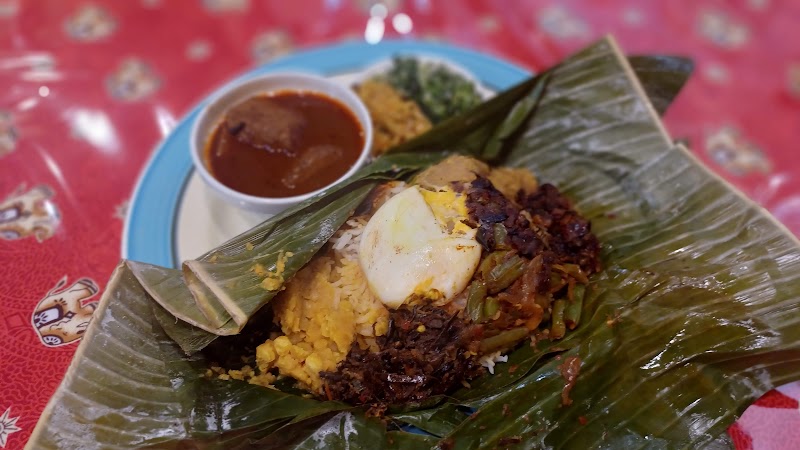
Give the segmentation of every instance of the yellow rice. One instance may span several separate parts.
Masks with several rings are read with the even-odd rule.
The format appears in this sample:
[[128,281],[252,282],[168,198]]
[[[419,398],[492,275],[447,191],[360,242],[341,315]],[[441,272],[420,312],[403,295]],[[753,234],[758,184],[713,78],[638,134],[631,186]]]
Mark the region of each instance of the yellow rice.
[[269,340],[257,347],[256,362],[261,375],[277,367],[281,375],[294,377],[302,387],[316,393],[322,393],[323,389],[319,373],[323,371],[334,371],[338,363],[345,358],[354,341],[365,348],[374,345],[374,338],[384,334],[388,328],[388,311],[370,291],[357,259],[357,250],[359,238],[367,219],[361,217],[352,219],[336,233],[323,253],[315,257],[286,284],[285,289],[273,300],[273,311],[284,335]]

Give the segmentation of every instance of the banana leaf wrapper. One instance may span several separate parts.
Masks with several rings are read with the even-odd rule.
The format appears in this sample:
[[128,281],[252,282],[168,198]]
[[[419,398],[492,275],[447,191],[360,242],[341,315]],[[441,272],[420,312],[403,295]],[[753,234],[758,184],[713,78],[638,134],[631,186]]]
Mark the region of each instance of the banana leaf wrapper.
[[[542,74],[504,92],[469,113],[444,121],[430,132],[393,150],[343,185],[287,211],[176,270],[123,261],[110,279],[95,317],[62,383],[36,426],[28,448],[401,448],[694,448],[731,446],[723,430],[755,399],[774,386],[800,378],[800,315],[798,311],[800,245],[790,234],[761,209],[703,168],[687,149],[672,142],[658,118],[679,91],[692,67],[685,59],[666,57],[623,57],[610,37],[594,44]],[[363,409],[232,381],[210,380],[200,376],[208,363],[200,350],[221,336],[238,333],[250,317],[274,296],[250,268],[257,263],[275,272],[281,252],[292,251],[282,275],[288,279],[311,258],[378,182],[405,177],[458,151],[497,163],[526,167],[570,196],[602,242],[605,270],[593,278],[586,297],[580,326],[560,341],[518,348],[493,376],[484,376],[452,395],[392,410],[385,421],[367,417]],[[564,366],[570,360],[580,368],[574,387],[565,381]],[[406,423],[427,431],[425,436],[402,431]]]

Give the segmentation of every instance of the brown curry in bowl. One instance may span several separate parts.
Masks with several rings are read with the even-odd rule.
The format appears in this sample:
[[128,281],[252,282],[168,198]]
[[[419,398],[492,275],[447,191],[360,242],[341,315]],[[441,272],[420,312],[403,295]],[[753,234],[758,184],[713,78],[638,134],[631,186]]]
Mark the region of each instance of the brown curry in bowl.
[[253,96],[228,110],[222,122],[218,124],[208,139],[204,153],[204,161],[212,176],[224,185],[244,194],[262,197],[289,197],[309,193],[333,183],[348,171],[357,161],[364,145],[364,131],[355,115],[339,101],[319,93],[299,91],[282,91]]

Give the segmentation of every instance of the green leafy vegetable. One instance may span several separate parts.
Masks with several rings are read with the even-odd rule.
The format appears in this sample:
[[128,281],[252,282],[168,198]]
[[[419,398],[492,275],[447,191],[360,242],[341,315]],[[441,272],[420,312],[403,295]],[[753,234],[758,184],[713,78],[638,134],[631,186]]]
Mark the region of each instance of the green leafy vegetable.
[[[505,447],[519,441],[527,447],[611,448],[695,448],[722,442],[718,437],[742,410],[768,388],[800,378],[800,274],[800,246],[784,229],[697,163],[685,148],[672,146],[646,96],[661,110],[673,99],[686,77],[688,67],[675,58],[632,58],[632,67],[642,69],[641,85],[611,40],[603,40],[542,75],[522,83],[469,112],[443,121],[433,131],[398,148],[344,185],[281,214],[173,273],[124,262],[109,282],[93,321],[63,382],[35,428],[28,447],[38,449],[104,447],[127,448],[318,448],[430,448],[440,442],[457,449]],[[287,278],[307,261],[373,185],[383,180],[406,176],[443,158],[449,151],[478,155],[529,168],[570,195],[604,244],[604,271],[593,279],[582,297],[580,325],[559,341],[524,345],[495,367],[497,374],[473,380],[470,387],[412,409],[395,410],[389,425],[418,424],[434,436],[416,436],[367,417],[361,409],[232,381],[209,380],[201,375],[208,362],[201,352],[187,355],[225,334],[270,300],[271,291],[255,292],[264,281],[242,271],[257,263],[273,272],[282,250],[292,252],[282,276]],[[574,386],[567,390],[568,368],[580,367]],[[565,326],[573,318],[567,298],[564,309]],[[244,292],[241,303],[225,301],[239,292]],[[478,409],[470,417],[462,412],[464,407]],[[573,289],[573,303],[581,296]]]
[[414,99],[419,99],[422,95],[422,87],[419,78],[419,60],[414,57],[399,57],[395,56],[392,61],[392,67],[386,75],[387,81],[396,89],[409,98]]
[[388,82],[405,96],[415,101],[434,124],[443,120],[467,111],[481,103],[481,97],[472,81],[441,64],[426,62],[421,62],[415,57],[406,57],[400,56],[394,58],[392,67],[386,76]]

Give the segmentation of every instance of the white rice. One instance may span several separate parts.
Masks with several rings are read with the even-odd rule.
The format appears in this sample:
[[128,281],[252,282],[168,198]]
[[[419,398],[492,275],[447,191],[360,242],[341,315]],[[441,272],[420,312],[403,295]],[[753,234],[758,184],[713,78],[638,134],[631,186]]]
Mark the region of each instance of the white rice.
[[482,356],[479,361],[481,365],[489,370],[490,374],[494,374],[494,368],[497,363],[506,363],[508,360],[508,356],[504,355],[501,355],[501,350],[493,353]]
[[363,230],[367,222],[366,218],[362,217],[356,217],[348,220],[334,235],[330,240],[333,249],[341,258],[351,260],[356,260],[358,253],[358,247]]
[[[357,259],[358,255],[358,248],[362,232],[369,218],[364,216],[360,216],[349,219],[334,235],[330,240],[333,250],[338,253],[339,257],[353,261]],[[393,181],[387,183],[375,202],[374,208],[377,209],[390,198],[398,194],[407,188],[407,184],[401,181]]]

